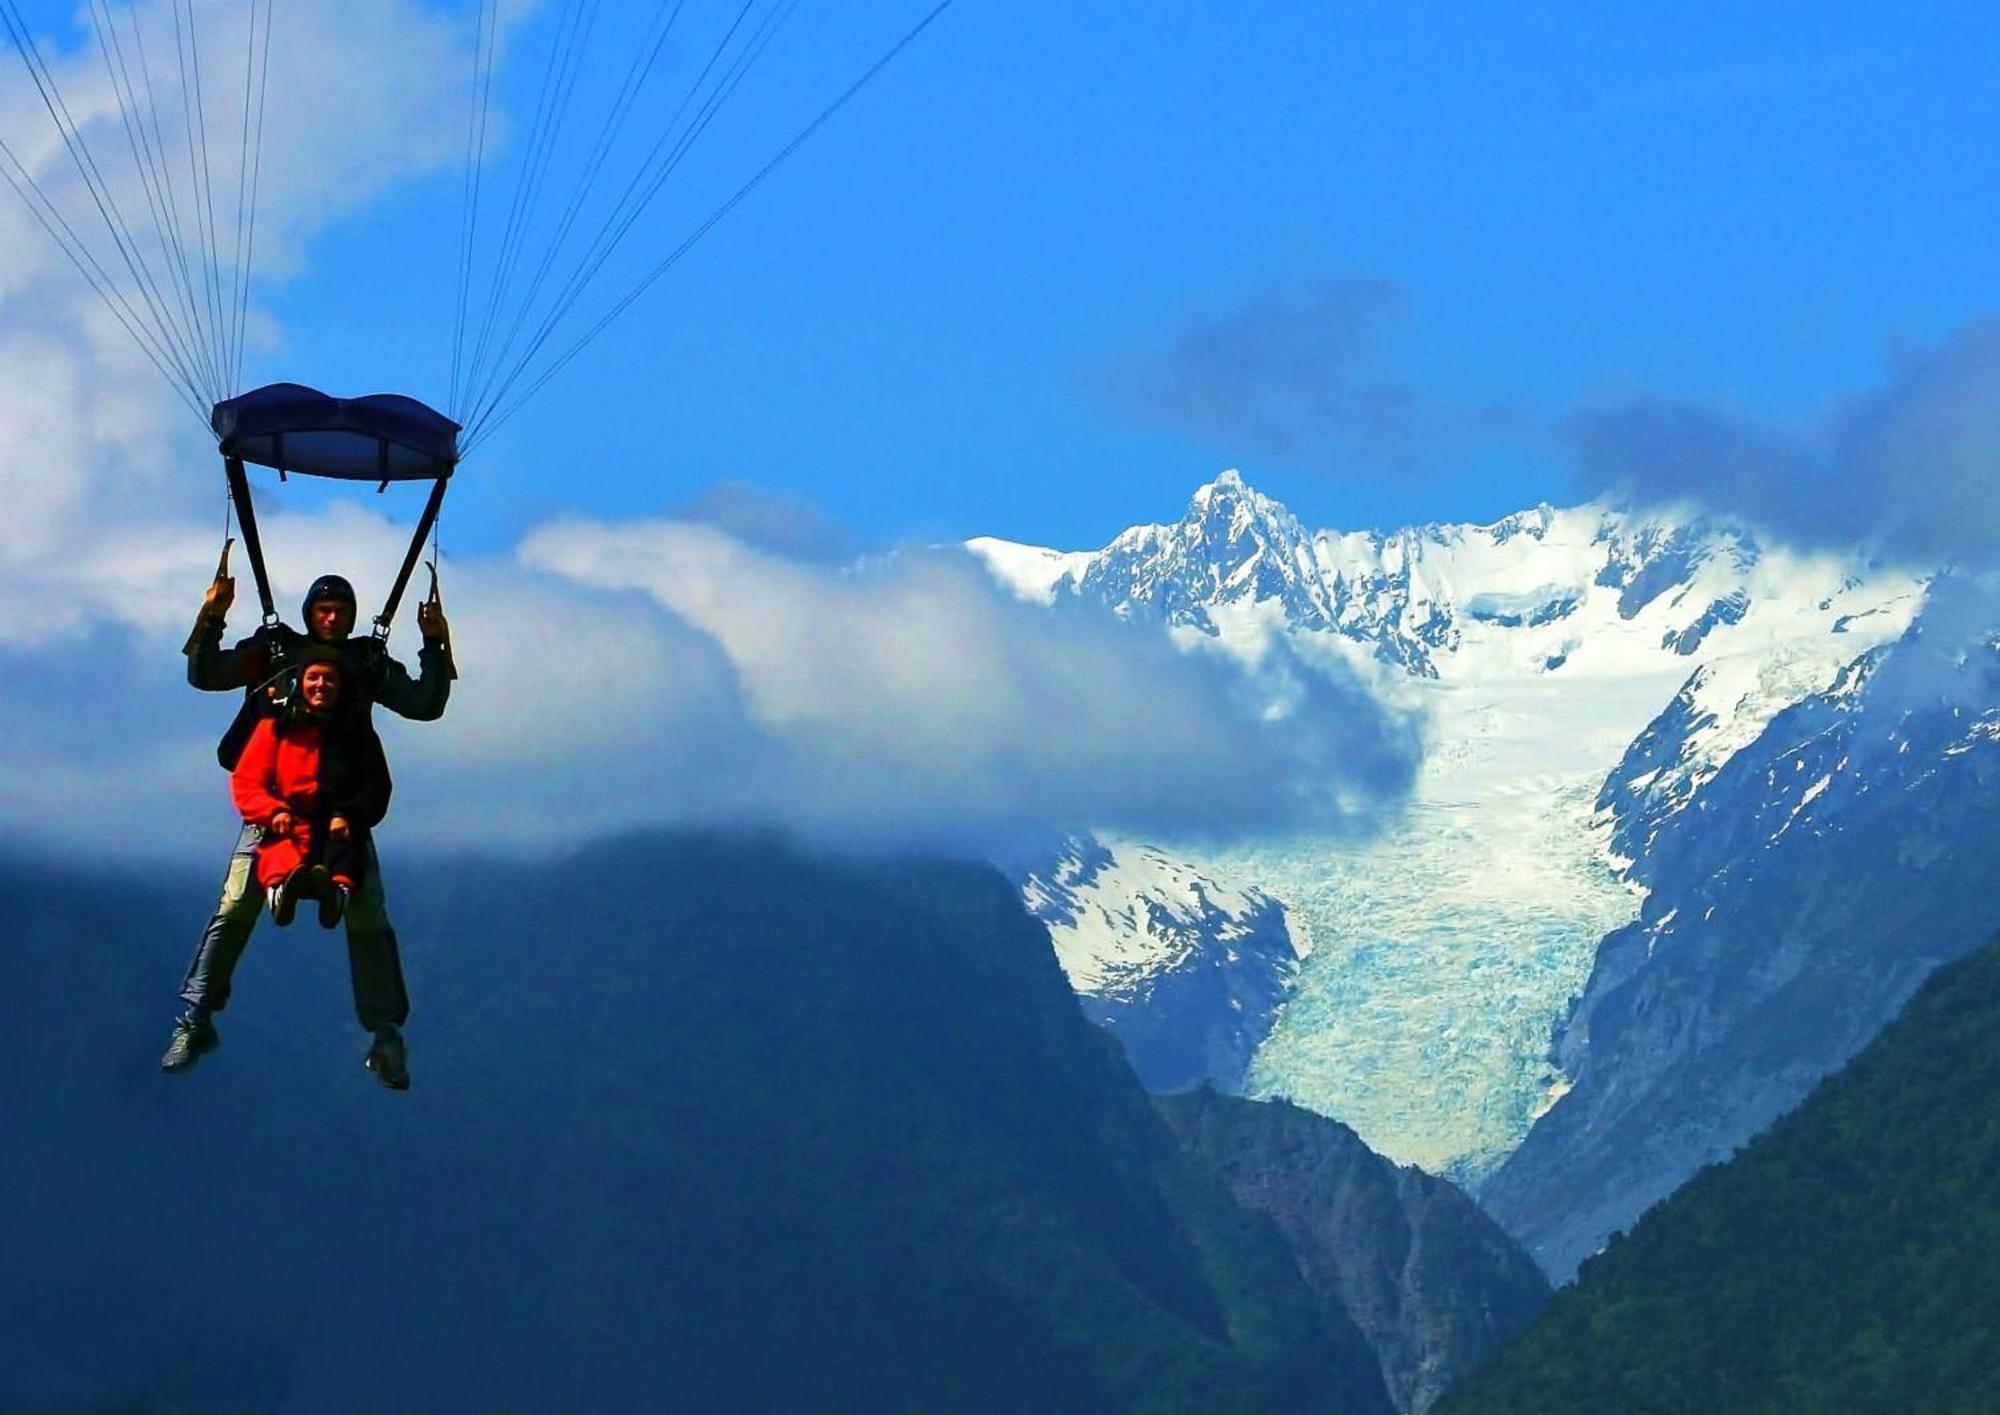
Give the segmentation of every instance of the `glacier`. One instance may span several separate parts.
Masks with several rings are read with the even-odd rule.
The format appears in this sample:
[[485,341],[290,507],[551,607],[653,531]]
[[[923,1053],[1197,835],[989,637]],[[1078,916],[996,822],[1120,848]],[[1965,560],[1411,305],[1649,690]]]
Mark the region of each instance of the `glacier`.
[[[1687,801],[1785,708],[1832,685],[1848,663],[1905,633],[1925,596],[1926,579],[1909,570],[1763,544],[1745,527],[1691,508],[1641,512],[1604,502],[1531,508],[1486,525],[1428,525],[1389,532],[1309,531],[1284,507],[1229,471],[1195,491],[1179,522],[1132,527],[1098,551],[1060,551],[983,538],[967,543],[1000,583],[1031,603],[1089,602],[1217,641],[1248,666],[1281,645],[1303,664],[1321,656],[1366,674],[1374,692],[1421,723],[1425,755],[1411,799],[1371,834],[1305,834],[1207,849],[1187,842],[1099,842],[1110,855],[1085,913],[1053,900],[1062,851],[1024,874],[1024,897],[1048,925],[1087,1011],[1118,1033],[1186,1038],[1186,1054],[1151,1058],[1152,1077],[1286,1098],[1349,1124],[1378,1152],[1474,1184],[1498,1167],[1574,1081],[1551,1045],[1556,1029],[1590,977],[1600,939],[1639,918],[1649,885],[1637,862],[1664,813]],[[1271,910],[1253,957],[1224,937],[1242,910],[1146,936],[1176,877],[1275,901],[1290,948],[1278,944]],[[1652,776],[1632,772],[1607,800],[1607,782],[1649,731],[1663,734]],[[1153,985],[1199,972],[1208,987]],[[1116,976],[1087,962],[1118,956]]]

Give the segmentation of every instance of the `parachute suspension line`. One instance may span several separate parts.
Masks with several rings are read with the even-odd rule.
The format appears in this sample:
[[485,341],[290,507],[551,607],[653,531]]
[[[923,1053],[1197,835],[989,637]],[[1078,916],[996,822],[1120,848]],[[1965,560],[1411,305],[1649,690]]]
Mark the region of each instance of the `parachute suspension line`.
[[[250,220],[245,252],[246,272],[254,270],[254,255],[256,236],[258,201],[261,190],[261,158],[270,65],[271,38],[274,27],[275,10],[271,0],[267,0],[264,40],[260,58],[258,117],[254,141],[251,177]],[[248,302],[248,275],[246,275],[246,296],[243,308],[239,312],[239,321],[247,320]],[[237,382],[241,386],[242,376],[239,367]],[[239,336],[239,350],[245,341]]]
[[137,322],[138,318],[94,255],[86,248],[5,141],[0,139],[0,155],[7,159],[0,172],[44,228],[157,370],[205,426],[209,417],[202,405],[198,388],[179,377]]
[[224,331],[225,363],[230,372],[228,391],[234,391],[235,370],[241,366],[237,341],[240,324],[236,313],[242,303],[245,286],[245,274],[243,266],[249,155],[259,21],[259,0],[250,0],[248,11],[248,47],[245,60],[241,124],[238,151],[237,196],[228,324]]
[[[505,391],[575,305],[606,262],[761,55],[775,33],[796,8],[799,0],[786,0],[766,13],[735,57],[729,58],[730,48],[758,0],[746,0],[712,52],[588,247],[581,262],[564,283],[514,368],[502,375],[503,363],[496,363],[471,410],[470,427],[489,417]],[[720,64],[724,73],[704,95],[703,87]],[[685,128],[676,133],[691,104],[696,111]]]
[[636,53],[561,215],[554,234],[543,253],[501,345],[500,362],[514,349],[521,329],[542,292],[555,263],[562,252],[616,140],[622,132],[639,95],[651,75],[685,4],[685,0],[661,0],[654,19],[658,31],[649,43],[641,45]]
[[93,201],[154,322],[148,326],[163,350],[178,350],[170,335],[171,322],[164,318],[157,299],[157,285],[150,283],[151,272],[103,173],[68,108],[46,59],[42,57],[17,6],[8,0],[0,14],[5,20],[15,47],[36,86],[43,103]]
[[211,388],[219,392],[222,386],[219,363],[214,361],[212,346],[199,313],[200,300],[195,291],[195,278],[188,265],[188,241],[178,198],[177,185],[171,180],[171,168],[150,61],[136,5],[127,9],[140,74],[145,83],[152,138],[150,149],[155,155],[175,251],[178,256],[189,327],[217,370]]
[[504,266],[506,253],[513,241],[521,215],[523,194],[541,144],[554,77],[572,19],[577,12],[576,0],[564,0],[555,40],[551,45],[538,92],[533,118],[529,126],[521,172],[516,178],[494,261],[495,276],[490,288],[484,290],[478,311],[474,311],[468,302],[468,334],[476,320],[478,330],[465,376],[468,386],[476,375],[492,326],[494,306],[499,297],[499,270]]
[[197,337],[186,295],[188,279],[184,260],[169,242],[167,221],[159,188],[159,169],[143,122],[137,116],[139,109],[137,94],[110,9],[109,0],[90,0],[93,26],[97,34],[99,50],[119,104],[120,116],[140,179],[174,300],[161,296],[162,305],[173,317],[169,326],[186,365],[211,372]]
[[205,369],[209,368],[189,294],[191,284],[184,255],[177,237],[171,239],[164,165],[141,113],[137,90],[109,0],[91,0],[100,45],[120,100],[121,114],[147,196],[148,208],[176,301],[175,310],[185,332],[184,341],[190,351],[190,361]]
[[[502,426],[653,285],[667,273],[718,224],[908,48],[953,4],[955,0],[941,0],[921,19],[726,200],[625,295],[510,402],[497,412],[491,410],[470,427],[461,449],[462,457]],[[525,357],[508,382],[518,378],[528,362]]]
[[[204,255],[205,283],[211,323],[211,344],[217,348],[220,367],[224,322],[219,270],[220,256],[216,230],[207,138],[206,119],[193,0],[170,0],[175,25],[176,53],[182,77],[183,107],[188,136],[190,173],[194,191],[194,218]],[[186,6],[185,31],[182,24],[182,5]]]
[[546,171],[568,111],[583,37],[596,20],[597,0],[567,0],[544,71],[520,174],[515,185],[471,362],[470,382],[475,383],[489,350],[499,313],[507,299]]
[[264,99],[270,90],[270,32],[274,18],[273,0],[264,0],[264,43],[260,49],[256,24],[256,0],[250,0],[250,64],[256,68],[256,124],[250,123],[250,70],[244,70],[244,143],[250,157],[250,194],[247,205],[242,184],[242,158],[238,158],[236,173],[236,269],[241,278],[236,291],[236,360],[230,364],[230,381],[224,393],[241,387],[244,376],[244,329],[250,317],[250,270],[256,251],[256,197],[264,169]]
[[[198,388],[198,382],[167,331],[171,326],[162,313],[149,271],[111,191],[69,112],[14,0],[0,0],[0,17],[49,114],[118,251],[153,320],[149,324],[126,299],[108,274],[104,276],[133,322],[146,329],[152,342],[140,341],[157,363],[170,362],[188,384]],[[32,186],[32,176],[10,150],[9,157]],[[35,190],[54,213],[53,205],[37,185]],[[83,243],[64,221],[63,226],[81,247]]]
[[[671,122],[592,244],[591,252],[573,274],[554,307],[547,313],[531,342],[492,396],[484,400],[476,419],[484,421],[581,298],[599,272],[679,166],[798,5],[798,0],[790,0],[766,14],[743,49],[737,54],[676,139]],[[721,56],[720,49],[675,113],[675,124],[698,94],[701,81]]]
[[[592,264],[607,231],[615,224],[663,150],[668,144],[677,124],[713,70],[723,58],[748,15],[753,11],[759,0],[745,1],[668,121],[664,131],[630,179],[600,231],[593,237],[577,270],[572,271],[556,300],[559,304],[576,284],[579,273]],[[517,311],[505,344],[470,400],[463,421],[470,425],[478,420],[488,403],[494,382],[499,378],[529,310],[526,303]],[[561,319],[560,313],[544,317],[542,324]]]
[[474,71],[468,125],[466,173],[463,188],[460,250],[449,408],[455,415],[459,410],[460,388],[470,293],[471,266],[475,240],[494,56],[498,0],[482,0],[475,44]]

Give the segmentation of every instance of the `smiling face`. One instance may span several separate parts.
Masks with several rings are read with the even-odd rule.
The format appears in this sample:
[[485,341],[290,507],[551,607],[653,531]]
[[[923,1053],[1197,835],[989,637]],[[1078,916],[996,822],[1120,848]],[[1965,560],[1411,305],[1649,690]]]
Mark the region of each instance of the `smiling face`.
[[353,604],[340,599],[325,598],[314,601],[308,608],[307,616],[309,633],[316,639],[325,642],[337,642],[349,636],[355,621],[355,608]]
[[309,709],[317,713],[329,710],[339,701],[340,677],[338,666],[332,663],[316,662],[306,666],[301,675],[301,695]]

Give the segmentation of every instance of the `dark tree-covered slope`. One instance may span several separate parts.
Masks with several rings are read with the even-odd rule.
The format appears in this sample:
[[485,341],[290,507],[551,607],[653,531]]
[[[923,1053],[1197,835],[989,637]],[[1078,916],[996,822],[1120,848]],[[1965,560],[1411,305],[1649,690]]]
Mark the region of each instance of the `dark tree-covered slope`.
[[8,1242],[0,1293],[0,1407],[37,1409],[1388,1410],[1372,1355],[1355,1327],[1314,1299],[1278,1232],[1188,1159],[1109,1041],[1082,1020],[1041,931],[997,872],[942,863],[839,864],[759,842],[664,836],[620,842],[563,864],[394,867],[390,880],[413,996],[410,1094],[381,1092],[361,1068],[339,941],[311,924],[260,930],[221,1023],[225,1045],[183,1078],[156,1071],[186,950],[213,894],[207,879],[122,880],[50,867],[0,866],[11,1000],[0,1192]]
[[1854,1061],[1728,1162],[1707,1169],[1584,1266],[1576,1286],[1558,1294],[1538,1323],[1442,1406],[1453,1412],[1713,1411],[1944,1412],[2000,1409],[2000,1062],[2000,943],[1936,971],[1893,1023]]

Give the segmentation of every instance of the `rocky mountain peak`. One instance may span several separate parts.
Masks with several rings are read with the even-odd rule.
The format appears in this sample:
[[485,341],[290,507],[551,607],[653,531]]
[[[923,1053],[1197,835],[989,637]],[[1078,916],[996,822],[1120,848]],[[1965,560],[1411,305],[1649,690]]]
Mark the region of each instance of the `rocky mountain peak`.
[[1121,613],[1156,612],[1171,622],[1216,634],[1215,608],[1274,601],[1287,622],[1310,627],[1327,627],[1327,606],[1308,532],[1285,506],[1253,488],[1232,468],[1195,491],[1182,518],[1172,525],[1137,526],[1121,534],[1096,556],[1075,583],[1076,593],[1103,600]]

